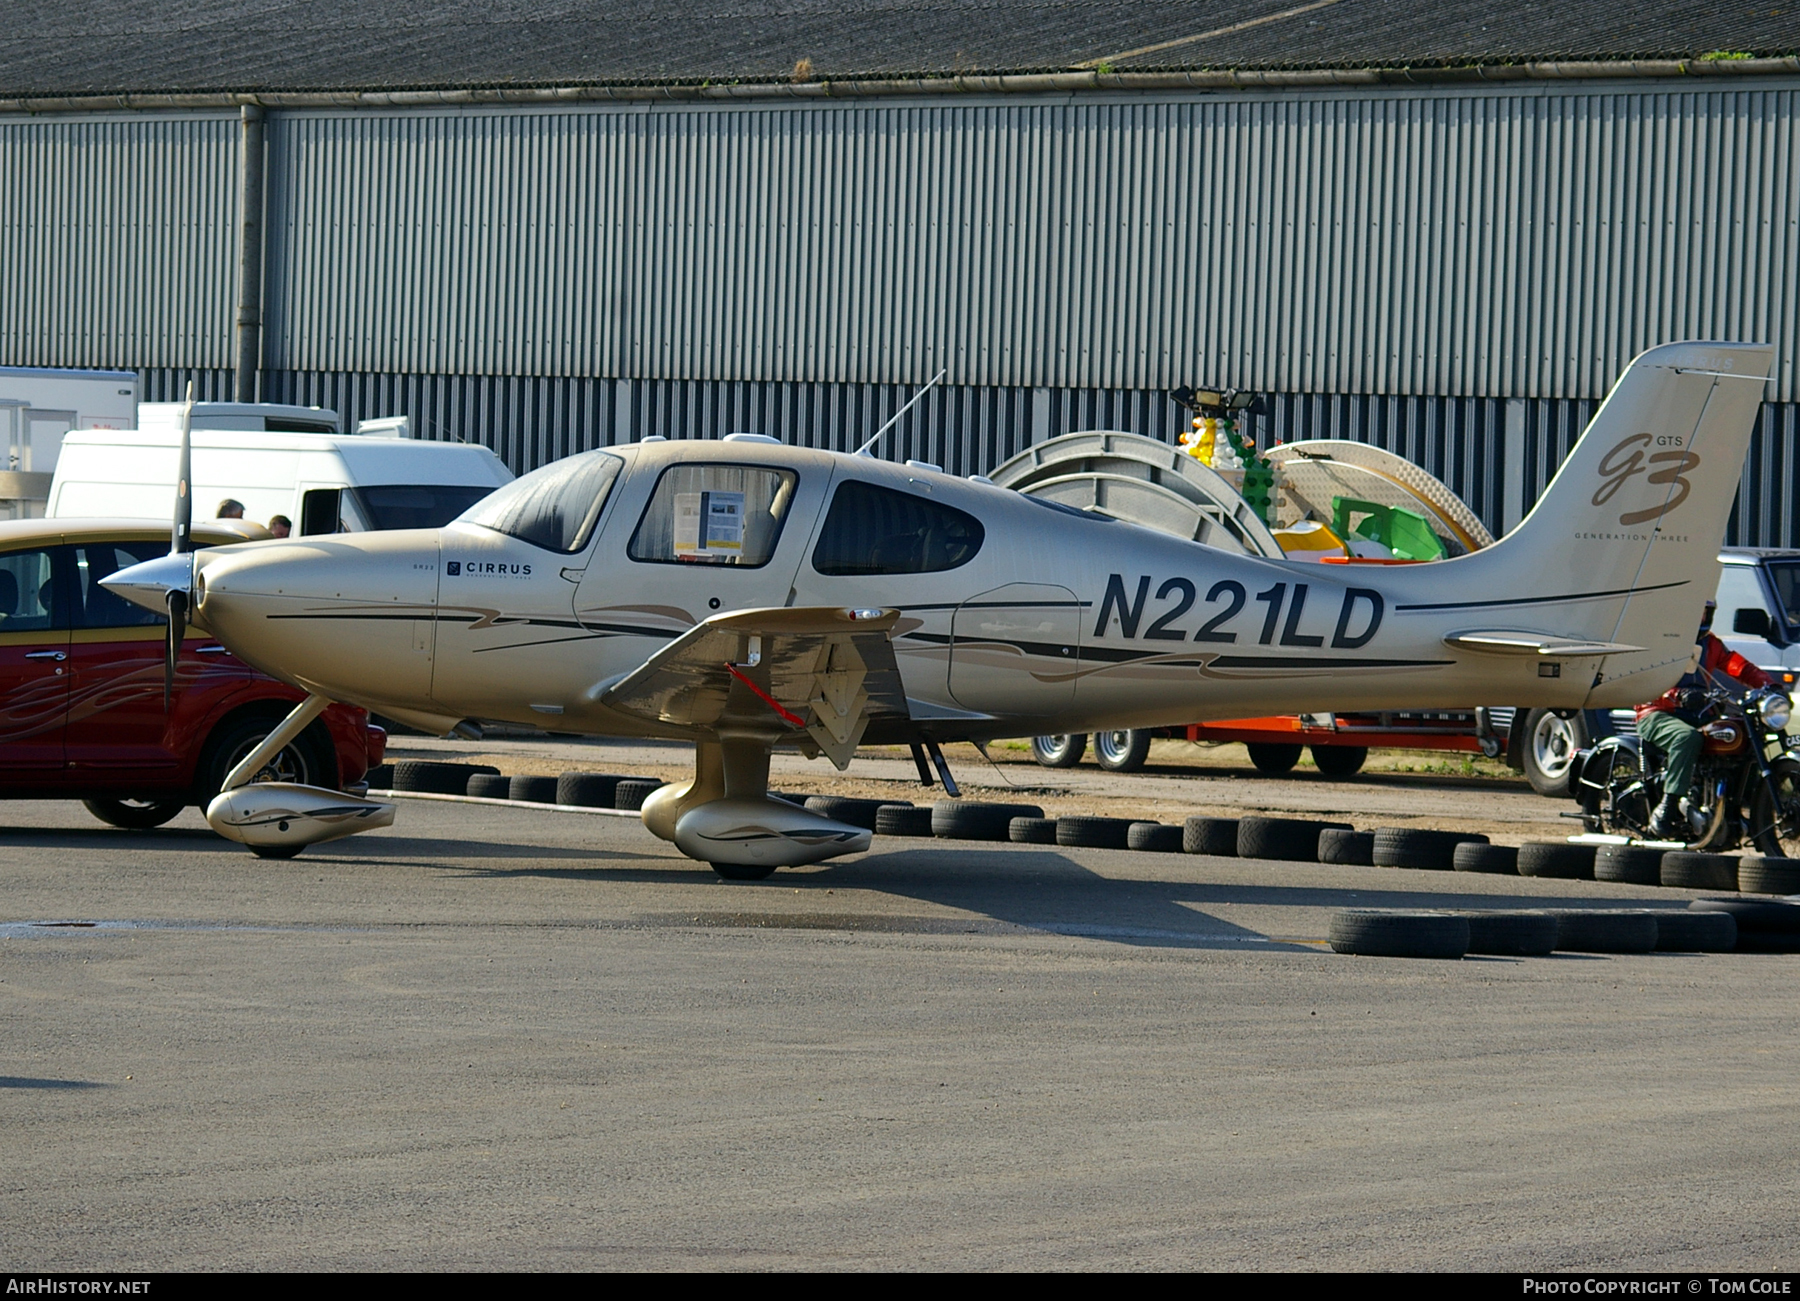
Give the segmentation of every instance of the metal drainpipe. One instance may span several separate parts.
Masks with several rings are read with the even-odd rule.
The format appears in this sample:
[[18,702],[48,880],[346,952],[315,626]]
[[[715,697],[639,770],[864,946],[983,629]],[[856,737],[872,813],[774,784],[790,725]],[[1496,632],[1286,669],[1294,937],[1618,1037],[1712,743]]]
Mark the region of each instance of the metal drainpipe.
[[235,377],[235,401],[252,402],[260,400],[262,344],[262,308],[264,236],[265,151],[264,111],[259,105],[241,105],[239,293],[238,298]]

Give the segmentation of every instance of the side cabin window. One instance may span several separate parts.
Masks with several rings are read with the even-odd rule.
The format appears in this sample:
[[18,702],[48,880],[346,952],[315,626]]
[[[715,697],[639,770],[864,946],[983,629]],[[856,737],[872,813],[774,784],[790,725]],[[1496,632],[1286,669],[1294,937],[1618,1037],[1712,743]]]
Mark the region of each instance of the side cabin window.
[[662,473],[628,547],[628,557],[636,562],[727,565],[753,569],[767,563],[775,550],[798,480],[792,471],[728,464],[687,464],[668,467]]
[[460,521],[480,525],[554,552],[570,555],[585,548],[623,462],[619,457],[596,451],[565,458],[521,477],[491,493],[461,515]]
[[956,568],[973,559],[984,542],[985,528],[973,515],[930,499],[852,479],[841,484],[836,491],[812,559],[814,569],[823,575],[864,576],[940,572]]

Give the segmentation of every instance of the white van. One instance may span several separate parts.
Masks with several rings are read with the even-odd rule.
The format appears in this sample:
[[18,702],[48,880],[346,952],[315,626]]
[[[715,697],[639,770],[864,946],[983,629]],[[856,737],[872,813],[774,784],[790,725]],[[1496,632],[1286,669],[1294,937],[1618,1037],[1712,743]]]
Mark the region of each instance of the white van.
[[[338,427],[336,413],[318,408],[277,408],[271,404],[196,403],[192,425],[192,478],[196,517],[212,518],[227,498],[243,504],[245,518],[266,526],[277,515],[286,516],[295,535],[442,526],[514,476],[487,447],[362,433],[350,435],[299,430]],[[171,517],[180,440],[178,404],[143,404],[138,431],[73,431],[65,436],[49,494],[48,517]]]

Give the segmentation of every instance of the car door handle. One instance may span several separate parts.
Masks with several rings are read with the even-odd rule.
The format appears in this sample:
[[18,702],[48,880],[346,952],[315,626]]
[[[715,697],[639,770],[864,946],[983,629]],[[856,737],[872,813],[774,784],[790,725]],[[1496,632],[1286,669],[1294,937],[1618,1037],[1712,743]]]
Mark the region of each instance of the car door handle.
[[29,652],[23,657],[32,660],[48,659],[58,661],[64,661],[67,657],[66,652],[58,650],[44,650],[46,651]]

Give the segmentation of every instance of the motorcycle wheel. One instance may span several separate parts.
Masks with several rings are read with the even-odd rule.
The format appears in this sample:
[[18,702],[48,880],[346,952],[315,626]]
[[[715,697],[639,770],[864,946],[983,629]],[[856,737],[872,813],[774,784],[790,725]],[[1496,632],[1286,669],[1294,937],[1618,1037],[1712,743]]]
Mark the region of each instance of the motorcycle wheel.
[[1768,789],[1760,784],[1751,802],[1749,821],[1750,836],[1757,849],[1766,856],[1800,858],[1800,764],[1789,759],[1776,761],[1772,766],[1771,782],[1779,799],[1779,805],[1772,803]]

